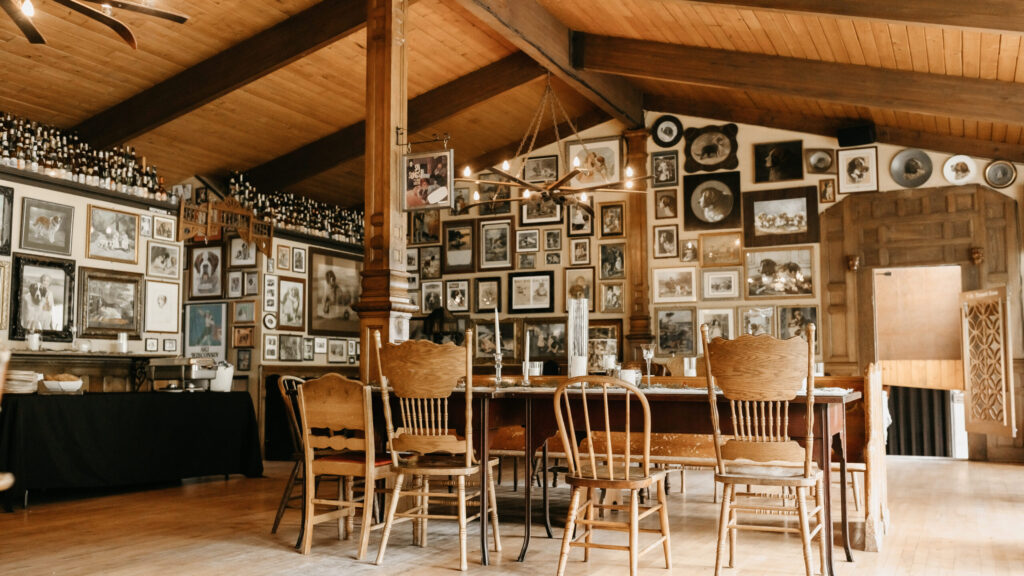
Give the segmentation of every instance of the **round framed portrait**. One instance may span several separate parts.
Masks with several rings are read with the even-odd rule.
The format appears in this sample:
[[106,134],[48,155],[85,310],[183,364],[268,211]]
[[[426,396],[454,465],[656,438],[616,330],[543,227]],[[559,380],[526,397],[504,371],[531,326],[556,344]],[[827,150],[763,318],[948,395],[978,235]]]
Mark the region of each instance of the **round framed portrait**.
[[945,163],[943,167],[943,174],[947,181],[952,184],[963,184],[973,179],[977,172],[977,167],[974,159],[966,155],[956,155],[949,158]]
[[277,328],[278,324],[278,319],[275,313],[266,313],[263,318],[263,324],[266,329],[273,330]]
[[683,128],[681,122],[674,116],[668,115],[664,115],[656,119],[651,129],[651,133],[654,141],[659,147],[668,148],[676,145],[682,139],[683,133]]
[[904,149],[895,155],[890,165],[890,174],[894,181],[901,186],[909,188],[916,188],[925,183],[931,176],[933,168],[931,158],[921,149]]
[[1015,166],[1010,162],[1003,160],[996,160],[989,163],[985,168],[984,175],[987,184],[994,188],[1000,189],[1008,187],[1015,182],[1017,175]]
[[711,224],[718,223],[727,217],[733,211],[734,199],[732,191],[723,183],[717,180],[707,180],[696,187],[690,201],[693,214],[703,222]]

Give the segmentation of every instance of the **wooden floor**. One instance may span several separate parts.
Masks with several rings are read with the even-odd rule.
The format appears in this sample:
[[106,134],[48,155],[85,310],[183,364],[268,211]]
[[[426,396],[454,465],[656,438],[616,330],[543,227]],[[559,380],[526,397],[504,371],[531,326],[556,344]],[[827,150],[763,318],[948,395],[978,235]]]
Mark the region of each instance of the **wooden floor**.
[[[383,568],[352,559],[356,541],[339,541],[332,526],[317,527],[311,555],[303,557],[292,549],[298,527],[298,512],[290,509],[277,535],[269,531],[288,466],[284,463],[268,463],[266,478],[204,479],[152,490],[68,499],[37,497],[28,509],[0,515],[0,574],[211,575],[330,575],[456,574],[458,564],[457,531],[452,522],[432,522],[428,550],[411,546],[411,529],[403,525],[393,533]],[[889,464],[890,500],[893,522],[882,554],[855,551],[855,563],[837,562],[842,575],[1024,575],[1024,466],[923,459],[892,459]],[[660,552],[651,553],[640,561],[643,574],[704,575],[713,573],[716,505],[711,503],[711,484],[708,472],[690,472],[686,499],[679,495],[676,477],[670,502],[674,567],[671,572],[664,570]],[[521,544],[522,508],[518,493],[512,493],[508,476],[499,491],[504,549],[488,568],[479,564],[478,525],[470,526],[470,574],[514,574],[535,576],[555,573],[559,541],[546,539],[542,527],[535,527],[530,555],[525,563],[515,562]],[[734,576],[803,574],[799,539],[779,535],[740,534],[736,568],[723,573]],[[582,563],[582,552],[575,550],[566,574],[620,575],[626,572],[626,553],[595,551],[589,565]],[[555,489],[556,524],[564,521],[565,489]],[[374,534],[368,558],[375,556],[379,533]]]

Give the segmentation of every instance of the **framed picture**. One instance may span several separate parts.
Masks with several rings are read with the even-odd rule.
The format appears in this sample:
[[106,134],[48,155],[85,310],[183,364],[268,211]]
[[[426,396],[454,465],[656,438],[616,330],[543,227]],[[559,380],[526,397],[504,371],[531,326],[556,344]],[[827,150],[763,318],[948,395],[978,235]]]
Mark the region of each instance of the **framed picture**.
[[417,273],[408,273],[408,290],[420,290],[420,275]]
[[254,346],[255,330],[255,326],[247,326],[245,327],[233,327],[232,332],[232,346],[236,348],[250,348]]
[[348,348],[349,364],[353,364],[358,358],[358,341],[354,340],[348,340],[347,345]]
[[306,255],[307,253],[305,248],[293,247],[292,252],[292,272],[299,274],[305,274],[307,270],[307,260]]
[[564,274],[565,296],[564,300],[565,310],[568,311],[569,299],[587,298],[589,311],[593,312],[595,309],[595,272],[593,267],[585,267],[583,268],[568,268],[564,269]]
[[451,216],[460,216],[469,214],[466,208],[467,205],[471,203],[471,199],[470,188],[465,186],[458,186],[454,188],[453,208],[449,211]]
[[654,258],[674,258],[679,257],[678,226],[674,224],[670,225],[655,226],[653,230],[654,236]]
[[561,254],[557,252],[551,252],[545,254],[545,264],[549,266],[557,266],[561,264]]
[[252,354],[252,349],[240,349],[236,351],[236,370],[243,372],[251,370]]
[[775,308],[772,306],[767,306],[755,307],[742,307],[738,309],[739,321],[739,334],[762,335],[766,335],[775,336],[777,333],[775,319]]
[[620,313],[624,312],[624,286],[622,282],[604,282],[600,284],[600,312],[605,313]]
[[138,240],[139,216],[131,213],[89,205],[87,215],[89,238],[87,248],[87,258],[97,259],[134,264],[138,262],[138,252],[137,248]]
[[137,339],[141,336],[143,319],[143,275],[102,269],[79,267],[79,292],[78,296],[79,310],[78,328],[80,336],[91,338],[116,338],[119,333],[127,333],[129,338]]
[[684,229],[690,231],[700,231],[718,229],[737,228],[741,227],[740,209],[740,172],[728,172],[703,175],[684,176]]
[[403,156],[404,177],[403,182],[403,209],[407,211],[425,210],[454,207],[452,191],[454,187],[453,175],[453,149],[407,154]]
[[185,305],[185,357],[209,357],[221,361],[226,359],[226,303],[191,303]]
[[[152,215],[146,214],[142,214],[140,217],[140,233],[139,231],[140,238],[152,238],[152,226],[153,224]],[[149,339],[147,339],[146,344],[148,348],[149,343]],[[155,341],[153,345],[156,345]]]
[[525,253],[523,254],[517,254],[517,269],[522,270],[531,270],[536,268],[536,258],[537,254],[533,253]]
[[[476,320],[474,327],[475,348],[474,357],[474,364],[481,365],[493,365],[497,342],[495,336],[494,323],[492,319],[482,320]],[[512,319],[507,319],[499,322],[499,327],[501,342],[501,349],[503,356],[503,362],[510,365],[521,362],[520,343],[521,337],[520,322]]]
[[[473,221],[456,221],[444,223],[444,241],[442,245],[443,253],[443,270],[445,274],[475,272],[475,264],[474,237],[475,227]],[[432,249],[427,251],[433,253]]]
[[[984,178],[986,183],[991,187],[998,189],[1002,189],[1008,187],[1016,180],[1017,174],[1016,168],[1013,163],[1005,160],[993,160],[984,168]],[[7,217],[8,223],[9,226],[9,217]],[[931,171],[928,170],[929,176]]]
[[278,326],[278,321],[277,314],[272,312],[268,312],[263,314],[263,326],[268,330],[276,330]]
[[11,318],[8,337],[12,340],[24,340],[26,333],[32,330],[40,332],[44,341],[70,342],[73,338],[72,326],[75,286],[75,262],[71,260],[56,259],[15,253],[13,259],[11,304]]
[[157,240],[162,240],[172,242],[177,241],[176,229],[177,225],[176,219],[169,217],[153,216],[153,238]]
[[409,232],[410,236],[409,241],[409,245],[426,245],[439,243],[441,238],[441,224],[440,213],[435,211],[422,211],[409,213]]
[[516,252],[536,252],[540,250],[540,244],[539,229],[531,229],[527,230],[516,230]]
[[562,223],[562,206],[551,200],[542,201],[538,195],[532,201],[522,201],[520,221],[521,225],[554,224]]
[[570,186],[577,187],[597,186],[616,182],[620,180],[621,169],[621,147],[622,139],[618,137],[584,140],[569,140],[566,144],[566,166],[576,168],[582,171],[570,181]]
[[603,280],[625,278],[625,243],[599,244],[600,254],[600,278]]
[[839,182],[838,193],[870,192],[878,190],[877,147],[865,147],[863,148],[839,149],[837,157],[839,172],[838,176]]
[[706,300],[709,299],[735,299],[740,298],[740,271],[737,269],[713,269],[702,271],[702,283],[703,287],[702,298]]
[[815,243],[819,241],[819,227],[817,191],[814,185],[794,188],[750,192],[743,195],[744,233],[744,243],[746,247],[775,246],[779,245]]
[[164,352],[177,352],[178,348],[178,341],[175,337],[170,339],[163,339],[162,343],[162,347]]
[[445,308],[451,312],[468,312],[470,308],[469,279],[464,280],[450,280],[445,282]]
[[243,292],[244,296],[250,296],[257,295],[259,291],[259,275],[257,271],[244,271],[244,281]]
[[346,340],[342,339],[330,338],[328,342],[327,359],[328,363],[347,363],[347,350],[348,348]]
[[442,246],[428,246],[420,249],[420,275],[422,280],[433,279],[440,279],[442,272]]
[[500,312],[501,294],[501,277],[484,277],[482,278],[474,278],[474,288],[475,300],[474,313],[492,312],[497,308]]
[[256,302],[251,300],[246,301],[236,301],[231,303],[232,309],[232,323],[237,325],[250,324],[255,324],[256,314]]
[[679,181],[678,168],[678,151],[667,151],[665,152],[655,152],[651,154],[652,173],[652,187],[655,188],[678,186]]
[[13,197],[14,189],[6,186],[0,186],[0,255],[7,256],[11,254],[12,227]]
[[280,330],[304,331],[306,315],[306,279],[298,278],[279,277],[279,295],[278,317]]
[[602,353],[615,354],[617,359],[621,359],[622,349],[622,337],[623,335],[621,319],[591,319],[588,324],[588,340],[592,341],[597,340],[604,341],[600,347]]
[[264,270],[266,274],[273,274],[275,271],[275,258],[271,256],[264,258],[265,266]]
[[177,333],[179,329],[179,320],[181,308],[180,303],[180,284],[148,280],[146,282],[145,331],[152,333]]
[[279,340],[279,361],[297,362],[302,360],[302,345],[303,340],[302,336],[296,335],[280,335]]
[[214,299],[223,297],[224,271],[222,251],[223,247],[217,243],[209,245],[196,245],[191,247],[189,256],[190,284],[190,299]]
[[546,155],[544,156],[535,156],[527,158],[523,167],[523,176],[526,181],[532,183],[542,183],[552,181],[557,179],[559,175],[558,166],[558,155]]
[[437,309],[442,308],[444,303],[443,286],[443,281],[430,281],[421,283],[421,297],[422,295],[421,310],[422,314],[428,315]]
[[240,270],[231,270],[227,272],[227,281],[226,298],[240,298],[243,294],[244,272]]
[[[147,352],[159,352],[159,340],[156,338],[146,338],[144,342],[144,350]],[[150,227],[152,223],[150,218]]]
[[699,239],[690,238],[681,241],[681,251],[680,258],[683,263],[698,263],[700,259],[700,250],[701,242]]
[[512,219],[479,220],[479,270],[511,269],[513,265],[512,254],[513,228]]
[[[0,294],[11,294],[11,265],[10,261],[0,261]],[[11,298],[0,298],[0,329],[7,329],[10,315],[10,308]]]
[[819,204],[831,203],[836,201],[836,178],[826,178],[818,181],[818,192]]
[[602,238],[613,237],[621,237],[625,236],[625,202],[616,202],[614,203],[603,203],[599,205]]
[[700,128],[689,128],[684,131],[684,155],[685,159],[684,168],[686,172],[729,170],[735,169],[738,165],[737,152],[737,138],[738,128],[734,123],[725,125],[711,125]]
[[291,268],[291,247],[284,245],[278,245],[276,248],[276,268],[280,271],[289,271]]
[[314,346],[314,342],[312,338],[303,338],[302,343],[302,361],[312,361],[315,359]]
[[742,239],[740,232],[723,232],[721,233],[709,233],[700,235],[700,263],[702,267],[716,267],[739,266],[743,264]]
[[272,360],[276,361],[278,358],[278,335],[274,334],[264,334],[263,349],[263,356],[264,360]]
[[556,360],[563,360],[567,353],[566,321],[553,319],[533,320],[528,319],[524,324],[525,333],[529,333],[529,354],[531,361]]
[[554,273],[550,271],[510,273],[508,277],[508,313],[548,313],[553,312],[554,306]]
[[[568,237],[577,237],[592,236],[594,232],[594,220],[592,212],[573,204],[569,204],[567,208],[567,219],[566,224]],[[592,203],[592,199],[587,201]]]
[[755,183],[803,179],[802,140],[787,141],[757,144],[753,145],[754,157],[754,179]]
[[696,313],[694,308],[685,307],[683,308],[655,308],[655,339],[656,347],[655,354],[659,357],[681,356],[686,357],[697,357],[698,330],[695,324]]
[[66,255],[70,255],[73,235],[74,207],[45,201],[29,197],[23,197],[20,230],[20,248],[29,250]]
[[229,267],[252,267],[256,265],[257,255],[257,251],[254,243],[246,242],[242,238],[235,237],[230,239],[229,244]]
[[313,339],[314,341],[314,354],[326,354],[328,349],[327,338],[321,337],[317,337]]
[[158,278],[177,280],[180,276],[181,264],[181,246],[176,244],[170,244],[150,240],[148,244],[146,265],[147,275]]
[[560,251],[562,248],[562,239],[561,230],[557,229],[551,230],[544,230],[544,249],[547,251]]
[[806,170],[807,174],[836,174],[835,152],[833,149],[817,148],[806,148],[803,153]]
[[419,248],[407,248],[406,253],[406,271],[418,273],[419,271]]
[[674,219],[678,217],[678,188],[670,188],[668,189],[656,189],[654,193],[655,205],[655,219]]
[[814,306],[778,306],[778,332],[780,340],[799,337],[807,341],[807,326],[813,322],[817,327],[815,338],[815,354],[817,355],[821,353],[820,338],[821,329],[818,323],[818,308]]
[[484,203],[478,206],[478,215],[485,216],[511,214],[511,202],[505,201],[511,197],[511,186],[498,184],[507,182],[504,177],[494,173],[486,172],[478,175],[479,180],[495,183],[479,184],[480,202]]
[[591,263],[590,246],[590,241],[588,238],[570,239],[570,265],[587,265]]
[[693,267],[678,267],[652,270],[653,284],[653,303],[696,302],[696,281],[697,269]]
[[814,266],[812,246],[799,248],[747,250],[745,260],[746,298],[810,297],[814,295]]
[[307,286],[308,317],[307,332],[312,335],[359,334],[359,319],[354,307],[358,301],[361,291],[362,258],[357,259],[334,252],[311,248],[309,254],[309,280]]
[[734,336],[733,328],[734,324],[734,310],[730,308],[707,308],[698,310],[698,327],[707,324],[709,328],[708,336],[709,340],[718,337],[725,339],[732,339]]

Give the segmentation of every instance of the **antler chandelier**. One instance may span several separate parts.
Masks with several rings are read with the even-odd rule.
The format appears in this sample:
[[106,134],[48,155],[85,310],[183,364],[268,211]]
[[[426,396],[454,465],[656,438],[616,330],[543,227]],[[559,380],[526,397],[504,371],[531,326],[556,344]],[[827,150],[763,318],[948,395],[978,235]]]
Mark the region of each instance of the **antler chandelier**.
[[[53,1],[109,27],[135,50],[138,42],[129,27],[119,20],[113,17],[114,9],[120,9],[165,19],[178,23],[185,23],[189,17],[178,13],[154,8],[148,5],[122,0],[53,0]],[[46,44],[45,40],[32,21],[35,11],[35,6],[32,0],[0,0],[0,8],[3,8],[29,41],[34,44]],[[93,8],[83,3],[98,4],[100,9]],[[147,3],[151,0],[142,0]]]

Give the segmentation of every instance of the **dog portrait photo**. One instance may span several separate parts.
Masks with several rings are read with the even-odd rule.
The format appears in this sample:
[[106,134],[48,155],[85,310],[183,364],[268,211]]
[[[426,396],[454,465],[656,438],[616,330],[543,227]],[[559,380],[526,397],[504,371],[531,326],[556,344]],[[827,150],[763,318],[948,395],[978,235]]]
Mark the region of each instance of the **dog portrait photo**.
[[308,297],[308,330],[310,334],[326,335],[346,333],[358,334],[359,318],[354,307],[358,301],[361,290],[361,280],[362,261],[342,256],[337,253],[311,249],[309,256],[310,267]]
[[168,244],[152,241],[148,242],[147,267],[147,273],[149,276],[169,279],[178,279],[180,274],[181,264],[181,246],[173,244]]
[[803,167],[802,140],[778,142],[754,144],[754,182],[772,182],[801,179],[803,178]]
[[79,267],[79,325],[80,335],[86,337],[111,338],[123,332],[134,338],[141,337],[143,275],[123,272],[112,272],[102,269]]
[[75,262],[15,254],[13,265],[10,334],[11,339],[22,340],[29,331],[41,332],[45,341],[70,341],[73,298]]
[[838,193],[869,192],[878,190],[877,147],[864,147],[866,148],[839,149],[837,158],[839,183]]
[[176,226],[177,222],[174,218],[155,216],[153,218],[153,238],[155,239],[173,242],[177,240],[176,235]]
[[190,257],[190,297],[195,298],[220,298],[223,294],[224,268],[223,263],[223,245],[209,245],[205,246],[199,245],[191,248]]
[[179,299],[179,284],[147,280],[145,290],[146,305],[145,310],[145,332],[174,333],[178,332],[180,312]]
[[74,214],[73,207],[25,197],[23,201],[21,225],[21,248],[58,254],[70,255],[71,248]]
[[781,250],[747,250],[745,258],[746,298],[794,296],[814,296],[812,247]]
[[242,238],[231,238],[229,245],[229,267],[250,267],[256,265],[257,252],[255,244],[251,242],[245,242]]
[[88,220],[89,238],[87,256],[91,258],[130,263],[135,264],[138,260],[137,247],[139,223],[139,216],[125,212],[107,209],[89,205]]
[[279,304],[278,308],[279,330],[293,330],[302,331],[305,326],[305,281],[300,278],[291,278],[279,277]]

